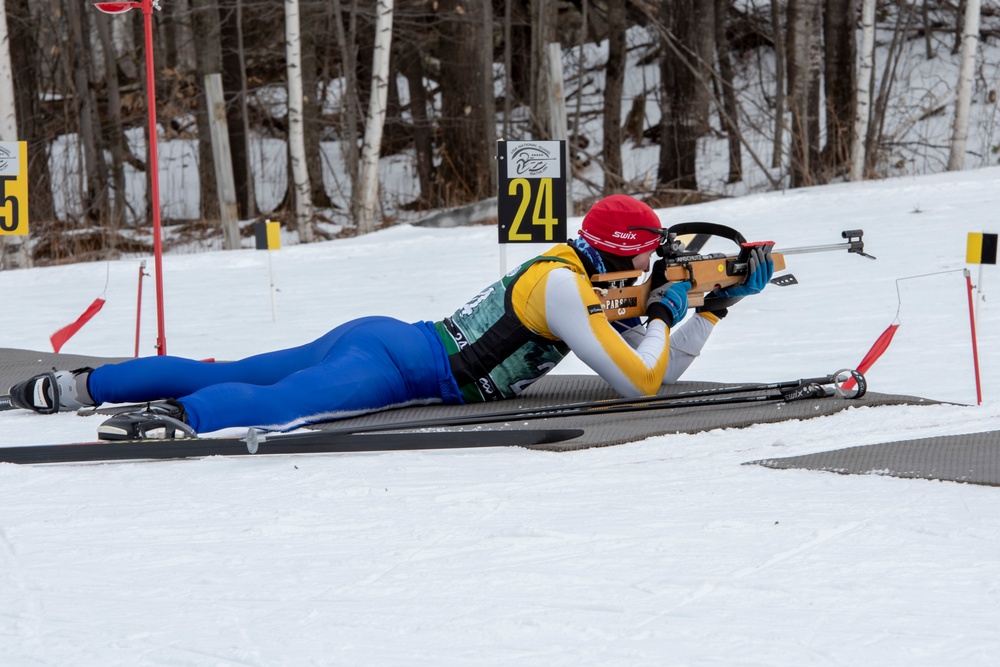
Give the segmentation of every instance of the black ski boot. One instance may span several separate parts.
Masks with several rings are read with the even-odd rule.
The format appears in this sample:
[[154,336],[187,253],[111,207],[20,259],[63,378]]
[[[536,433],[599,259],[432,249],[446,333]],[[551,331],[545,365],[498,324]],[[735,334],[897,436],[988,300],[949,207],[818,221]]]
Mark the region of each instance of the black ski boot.
[[87,381],[92,368],[81,368],[72,371],[58,370],[40,374],[12,386],[9,390],[11,402],[15,407],[32,410],[42,414],[50,414],[60,411],[73,411],[81,408],[95,405],[95,401],[91,397],[87,388]]
[[197,434],[186,422],[186,414],[182,405],[173,399],[151,403],[142,411],[118,414],[104,421],[98,428],[98,437],[102,440],[128,440],[198,438]]

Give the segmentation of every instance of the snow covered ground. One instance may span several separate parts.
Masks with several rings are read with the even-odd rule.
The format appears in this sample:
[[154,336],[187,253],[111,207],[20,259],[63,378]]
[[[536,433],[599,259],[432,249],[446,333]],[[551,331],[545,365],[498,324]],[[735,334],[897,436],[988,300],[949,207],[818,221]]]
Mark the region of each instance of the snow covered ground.
[[[743,466],[745,461],[886,441],[1000,428],[1000,311],[992,305],[1000,280],[994,265],[972,274],[987,298],[979,303],[979,344],[984,402],[977,408],[964,275],[967,231],[999,231],[1000,167],[973,171],[758,195],[660,212],[665,223],[706,219],[736,227],[751,239],[774,239],[779,249],[840,242],[841,229],[863,228],[872,261],[842,252],[787,257],[799,286],[771,289],[738,305],[718,329],[686,379],[764,381],[819,375],[856,364],[897,314],[901,326],[890,349],[868,374],[872,390],[912,394],[964,404],[851,410],[821,419],[653,439],[628,445],[560,454],[519,449],[279,457],[79,466],[0,466],[0,665],[25,665],[994,665],[1000,646],[1000,490],[981,486]],[[171,354],[228,359],[306,341],[348,318],[385,313],[406,320],[441,318],[497,277],[500,268],[494,227],[432,230],[401,226],[360,238],[283,249],[272,254],[278,317],[272,322],[267,253],[249,249],[165,258],[167,343]],[[0,273],[0,347],[48,350],[48,337],[104,294],[106,308],[64,347],[64,352],[129,357],[134,349],[137,259]],[[0,446],[93,438],[95,418],[0,413]],[[152,354],[155,322],[152,282],[146,282],[141,353]],[[508,247],[509,266],[544,247]],[[586,372],[570,359],[557,372]]]

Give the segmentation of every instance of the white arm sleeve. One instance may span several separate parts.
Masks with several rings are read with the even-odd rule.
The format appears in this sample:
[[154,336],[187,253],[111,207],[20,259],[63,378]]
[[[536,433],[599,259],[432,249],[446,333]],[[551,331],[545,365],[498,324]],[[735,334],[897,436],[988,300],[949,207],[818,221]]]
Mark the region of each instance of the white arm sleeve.
[[549,331],[568,345],[578,358],[601,376],[622,396],[633,397],[652,394],[661,383],[669,353],[667,328],[662,321],[657,320],[649,326],[643,339],[634,349],[616,332],[597,305],[598,311],[592,313],[584,297],[584,291],[590,289],[577,275],[568,270],[556,269],[548,273],[545,288],[545,302],[546,320]]
[[[667,384],[672,384],[677,381],[690,366],[694,360],[700,353],[712,332],[715,325],[704,317],[695,316],[684,322],[681,326],[670,332],[670,351],[669,362],[662,383]],[[621,333],[622,337],[633,347],[637,347],[645,337],[645,328],[641,326],[635,326]]]
[[670,360],[663,379],[663,384],[671,384],[677,381],[700,353],[712,332],[715,325],[705,318],[697,315],[691,318],[675,331],[671,333],[670,344]]

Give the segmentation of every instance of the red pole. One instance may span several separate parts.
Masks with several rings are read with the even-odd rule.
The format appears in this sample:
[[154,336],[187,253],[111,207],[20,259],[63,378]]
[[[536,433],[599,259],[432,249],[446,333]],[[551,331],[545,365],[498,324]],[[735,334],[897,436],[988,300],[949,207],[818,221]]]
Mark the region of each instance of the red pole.
[[970,271],[966,268],[964,272],[967,280],[969,312],[971,335],[977,397],[977,405],[981,405],[982,401],[982,397],[976,333],[974,310],[973,288]]
[[155,275],[156,283],[157,318],[157,334],[156,347],[158,355],[167,355],[166,344],[164,314],[160,198],[159,192],[156,107],[154,59],[152,29],[153,0],[142,0],[142,9],[144,17],[147,84],[147,104],[149,120],[150,170],[150,192],[153,222]]

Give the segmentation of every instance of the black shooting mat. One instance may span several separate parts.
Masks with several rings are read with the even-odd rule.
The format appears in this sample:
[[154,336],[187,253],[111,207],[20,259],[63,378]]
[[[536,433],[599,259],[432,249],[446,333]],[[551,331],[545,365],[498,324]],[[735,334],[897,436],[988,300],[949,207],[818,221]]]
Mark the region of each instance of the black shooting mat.
[[916,439],[854,447],[799,456],[751,461],[746,464],[756,464],[777,469],[801,469],[849,474],[873,474],[896,477],[962,482],[1000,487],[1000,430],[977,433]]
[[[675,408],[607,414],[576,414],[527,420],[513,419],[487,425],[454,427],[460,429],[585,429],[584,435],[568,441],[534,446],[539,449],[566,451],[633,442],[660,435],[680,433],[691,434],[721,428],[741,428],[760,423],[769,423],[829,415],[851,407],[934,404],[930,399],[870,392],[859,400],[846,400],[838,396],[789,402],[772,402]],[[474,416],[513,410],[619,398],[609,385],[598,377],[589,375],[549,375],[535,383],[516,399],[471,405],[432,405],[401,408],[313,426],[314,429],[338,430],[371,425],[389,426],[406,421]],[[119,362],[124,359],[92,357],[0,348],[0,392],[20,380],[53,368],[68,369]],[[667,395],[673,393],[734,385],[730,383],[681,382],[661,388],[660,394]],[[101,413],[114,413],[113,407]]]

